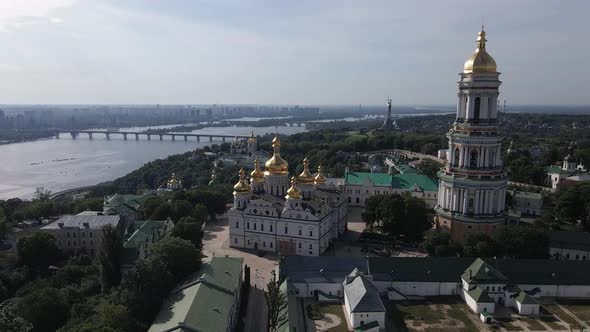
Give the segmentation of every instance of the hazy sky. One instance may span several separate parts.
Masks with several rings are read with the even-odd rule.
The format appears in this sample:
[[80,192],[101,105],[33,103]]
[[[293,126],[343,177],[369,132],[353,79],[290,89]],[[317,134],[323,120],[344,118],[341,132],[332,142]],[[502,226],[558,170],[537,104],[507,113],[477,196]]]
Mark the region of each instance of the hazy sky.
[[496,59],[503,83],[501,98],[512,104],[590,104],[590,29],[588,0],[474,1],[269,0],[265,1],[243,0],[112,0],[0,0],[0,103],[191,103],[382,104],[389,95],[396,104],[455,104],[457,74],[473,51],[483,15],[488,35],[488,51]]

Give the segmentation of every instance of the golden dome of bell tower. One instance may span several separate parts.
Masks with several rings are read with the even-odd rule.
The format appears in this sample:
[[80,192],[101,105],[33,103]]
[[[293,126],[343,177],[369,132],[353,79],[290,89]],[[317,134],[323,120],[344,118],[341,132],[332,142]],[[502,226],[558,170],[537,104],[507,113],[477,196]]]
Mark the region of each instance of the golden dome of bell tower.
[[288,175],[288,169],[289,165],[285,160],[281,158],[280,153],[280,145],[281,143],[278,135],[273,139],[272,144],[274,152],[272,157],[265,163],[265,175]]
[[492,56],[486,52],[486,33],[484,30],[484,25],[478,34],[477,42],[477,46],[473,55],[465,62],[464,67],[464,73],[493,73],[497,72],[497,68],[496,63]]

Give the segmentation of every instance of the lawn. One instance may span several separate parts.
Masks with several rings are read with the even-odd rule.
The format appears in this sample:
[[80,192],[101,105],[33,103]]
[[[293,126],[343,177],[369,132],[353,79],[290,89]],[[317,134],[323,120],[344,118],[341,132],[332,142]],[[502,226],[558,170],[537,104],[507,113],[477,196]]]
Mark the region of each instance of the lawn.
[[339,317],[341,321],[340,325],[334,327],[327,330],[329,332],[348,332],[348,329],[345,316],[341,304],[327,304],[325,303],[320,305],[320,309],[323,314],[333,314]]
[[542,308],[549,313],[557,317],[562,321],[577,329],[579,328],[579,325],[577,321],[572,317],[561,309],[559,306],[551,304],[552,305],[548,304],[549,305],[543,305]]
[[573,301],[569,300],[571,301],[560,301],[560,304],[567,308],[569,310],[573,313],[580,319],[587,323],[590,323],[590,304],[586,301]]
[[537,319],[533,319],[528,317],[521,317],[520,319],[528,325],[530,330],[534,330],[543,331],[547,330]]
[[413,320],[422,321],[427,324],[439,323],[441,318],[440,312],[431,309],[430,305],[427,303],[414,303],[410,302],[406,304],[397,304],[396,306],[403,320]]
[[387,307],[389,321],[394,327],[394,331],[400,331],[449,332],[453,331],[466,332],[475,332],[480,331],[470,317],[471,313],[464,304],[460,302],[454,297],[446,297],[444,298],[433,298],[426,301],[390,302]]

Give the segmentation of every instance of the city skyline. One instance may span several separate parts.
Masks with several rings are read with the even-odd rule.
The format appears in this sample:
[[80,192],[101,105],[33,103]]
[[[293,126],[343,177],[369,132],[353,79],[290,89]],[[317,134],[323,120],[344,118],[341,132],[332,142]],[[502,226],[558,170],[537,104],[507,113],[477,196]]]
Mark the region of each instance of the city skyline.
[[0,41],[3,46],[0,62],[2,104],[242,104],[377,105],[389,95],[395,105],[451,105],[455,104],[456,76],[475,47],[475,40],[483,18],[487,30],[488,50],[497,61],[504,81],[500,99],[507,99],[510,105],[532,104],[588,105],[588,68],[569,65],[584,61],[590,55],[590,46],[579,42],[585,27],[584,15],[590,8],[590,4],[580,1],[561,3],[537,1],[478,3],[473,12],[466,10],[472,2],[458,1],[440,3],[431,1],[401,5],[387,2],[371,2],[370,8],[364,2],[306,1],[280,3],[261,1],[166,1],[89,2],[72,0],[4,1],[0,6]]

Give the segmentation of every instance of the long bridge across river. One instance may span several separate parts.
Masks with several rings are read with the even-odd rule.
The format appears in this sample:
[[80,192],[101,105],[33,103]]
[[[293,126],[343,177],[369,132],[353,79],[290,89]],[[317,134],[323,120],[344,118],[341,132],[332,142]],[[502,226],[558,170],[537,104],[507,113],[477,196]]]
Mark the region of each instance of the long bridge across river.
[[236,138],[240,139],[249,138],[249,135],[235,135],[213,134],[176,133],[159,133],[111,131],[91,130],[73,130],[68,131],[56,131],[55,137],[59,138],[62,133],[70,134],[70,136],[74,139],[81,135],[87,135],[88,138],[92,140],[96,134],[103,136],[106,140],[110,140],[111,136],[122,136],[124,140],[128,140],[128,136],[138,141],[141,137],[145,137],[149,141],[154,137],[159,138],[160,141],[163,141],[165,136],[171,137],[171,140],[174,141],[178,138],[188,141],[192,137],[196,138],[196,142],[200,142],[202,138],[211,142],[215,139],[221,139],[224,143],[228,139],[232,139]]

